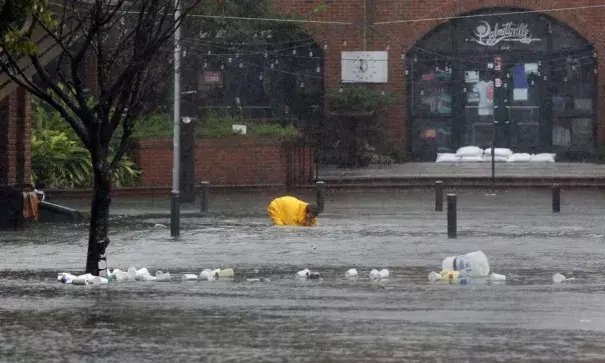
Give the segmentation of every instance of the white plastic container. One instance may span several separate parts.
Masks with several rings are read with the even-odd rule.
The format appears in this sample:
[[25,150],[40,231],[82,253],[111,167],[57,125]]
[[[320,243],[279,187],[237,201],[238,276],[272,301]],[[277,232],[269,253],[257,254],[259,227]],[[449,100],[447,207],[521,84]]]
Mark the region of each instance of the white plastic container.
[[558,283],[564,282],[566,279],[567,278],[563,275],[559,273],[555,273],[553,276],[553,282]]
[[185,274],[183,275],[182,276],[182,281],[194,281],[198,280],[198,276],[194,274]]
[[201,280],[205,280],[210,281],[214,280],[214,276],[212,274],[212,270],[210,269],[204,269],[200,274],[199,279]]
[[129,267],[127,272],[128,274],[128,279],[131,280],[135,280],[137,271],[136,267]]
[[103,277],[95,276],[90,280],[90,282],[88,283],[95,285],[103,285],[108,284],[108,279]]
[[434,271],[431,271],[428,276],[429,281],[434,282],[443,280],[442,279],[442,275]]
[[223,269],[219,271],[214,275],[216,279],[217,278],[233,278],[234,276],[234,270],[231,268],[226,268],[228,269]]
[[386,269],[382,269],[378,274],[378,278],[384,279],[382,278],[388,278],[389,276],[389,271]]
[[70,280],[72,285],[88,285],[89,283],[88,279],[87,279],[84,277],[77,277],[76,279]]
[[164,273],[161,271],[156,271],[155,281],[158,282],[169,282],[171,281],[171,277],[169,272]]
[[371,279],[375,279],[378,278],[379,272],[378,270],[375,269],[371,270],[371,271],[369,275]]
[[351,278],[359,276],[357,270],[353,268],[354,269],[349,269],[349,270],[345,272],[345,278]]
[[301,278],[306,278],[310,276],[310,270],[307,268],[303,270],[297,272],[296,277]]
[[491,273],[489,276],[489,281],[496,282],[505,282],[506,280],[506,276],[501,274]]
[[479,277],[488,277],[490,270],[489,263],[486,255],[481,251],[476,251],[463,255],[446,257],[442,263],[442,270],[451,270],[460,271],[464,276]]

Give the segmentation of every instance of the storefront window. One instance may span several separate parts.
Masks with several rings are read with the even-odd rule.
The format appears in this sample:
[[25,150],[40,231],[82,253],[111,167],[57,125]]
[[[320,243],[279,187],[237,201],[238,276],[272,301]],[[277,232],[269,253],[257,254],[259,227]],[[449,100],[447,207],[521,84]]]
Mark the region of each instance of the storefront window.
[[413,154],[426,152],[420,145],[427,145],[427,134],[434,137],[433,150],[455,150],[459,147],[472,145],[486,148],[494,143],[498,146],[511,148],[517,152],[556,152],[559,160],[565,160],[567,156],[578,151],[595,155],[596,60],[592,46],[569,27],[545,15],[534,13],[519,14],[517,9],[511,9],[511,15],[505,15],[506,9],[492,7],[470,17],[454,20],[437,28],[411,47],[405,58],[409,95],[410,136],[409,141]]

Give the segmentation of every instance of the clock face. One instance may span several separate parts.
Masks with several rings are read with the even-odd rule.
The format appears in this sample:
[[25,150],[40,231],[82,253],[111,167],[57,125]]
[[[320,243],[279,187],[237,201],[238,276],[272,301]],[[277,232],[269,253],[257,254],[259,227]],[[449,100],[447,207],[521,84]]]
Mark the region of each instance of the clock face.
[[361,56],[357,56],[354,62],[353,73],[358,80],[362,80],[371,79],[376,73],[375,61],[367,58],[362,58]]

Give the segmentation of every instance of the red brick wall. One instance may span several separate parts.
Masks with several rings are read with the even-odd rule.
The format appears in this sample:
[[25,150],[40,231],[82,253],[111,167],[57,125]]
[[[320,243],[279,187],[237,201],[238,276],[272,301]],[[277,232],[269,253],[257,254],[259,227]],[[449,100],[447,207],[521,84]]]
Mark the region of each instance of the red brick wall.
[[[311,0],[273,0],[277,10],[286,14],[305,14],[322,3],[326,3],[326,11],[312,20],[335,21],[357,23],[361,25],[308,25],[316,30],[316,40],[320,45],[328,44],[325,54],[325,85],[326,89],[340,85],[340,51],[363,50],[363,33],[361,23],[364,19],[364,2],[368,3],[371,10],[368,13],[374,22],[382,22],[402,20],[446,18],[489,7],[512,7],[536,10],[575,8],[582,6],[603,5],[603,1],[589,0],[420,0],[328,0],[323,1]],[[389,109],[389,124],[395,140],[402,145],[407,145],[407,120],[405,86],[406,82],[401,54],[406,52],[417,40],[445,20],[430,20],[393,24],[375,25],[374,29],[367,32],[366,51],[389,50],[389,84],[374,86],[380,89],[384,88],[402,95],[398,103]],[[551,12],[547,14],[567,24],[578,32],[594,45],[599,56],[598,66],[601,70],[598,74],[599,104],[598,120],[599,140],[605,142],[605,70],[605,8],[592,8]]]
[[[197,140],[195,150],[195,171],[196,185],[205,180],[215,185],[249,185],[272,184],[286,185],[286,161],[287,145],[278,140],[264,140],[251,137],[229,137],[221,139],[209,139]],[[172,140],[162,139],[141,141],[136,158],[142,170],[140,186],[170,186],[172,182]],[[307,148],[304,167],[310,171],[313,166],[312,151]]]
[[12,185],[29,183],[31,180],[31,157],[30,140],[31,136],[30,113],[30,96],[21,88],[19,88],[0,102],[0,145],[0,185]]

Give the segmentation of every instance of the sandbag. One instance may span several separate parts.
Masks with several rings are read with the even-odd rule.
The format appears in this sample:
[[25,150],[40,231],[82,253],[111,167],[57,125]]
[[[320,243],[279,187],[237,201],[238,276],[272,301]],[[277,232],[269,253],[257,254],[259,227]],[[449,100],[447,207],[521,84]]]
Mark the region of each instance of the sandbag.
[[459,162],[467,163],[474,162],[483,162],[483,158],[481,155],[477,155],[475,156],[468,156],[460,157]]
[[450,153],[439,153],[437,156],[436,163],[454,163],[458,161],[460,159],[459,158],[456,154]]
[[[495,155],[494,158],[494,162],[499,163],[504,163],[508,161],[508,157],[501,156]],[[492,157],[490,153],[490,155],[484,154],[483,157],[483,162],[487,162],[491,163],[492,161]]]
[[507,162],[510,163],[529,162],[531,159],[531,155],[526,153],[514,153],[508,158]]
[[542,153],[538,154],[532,155],[531,156],[530,162],[539,162],[550,163],[554,163],[555,161],[556,154],[546,153]]
[[[507,158],[511,156],[514,152],[510,149],[506,148],[494,148],[494,154],[495,156],[499,156]],[[484,150],[484,156],[490,155],[489,156],[491,157],[492,148],[488,148]]]
[[475,146],[465,146],[467,147],[462,147],[457,150],[456,155],[460,157],[471,156],[482,156],[483,154],[483,149],[480,148]]

